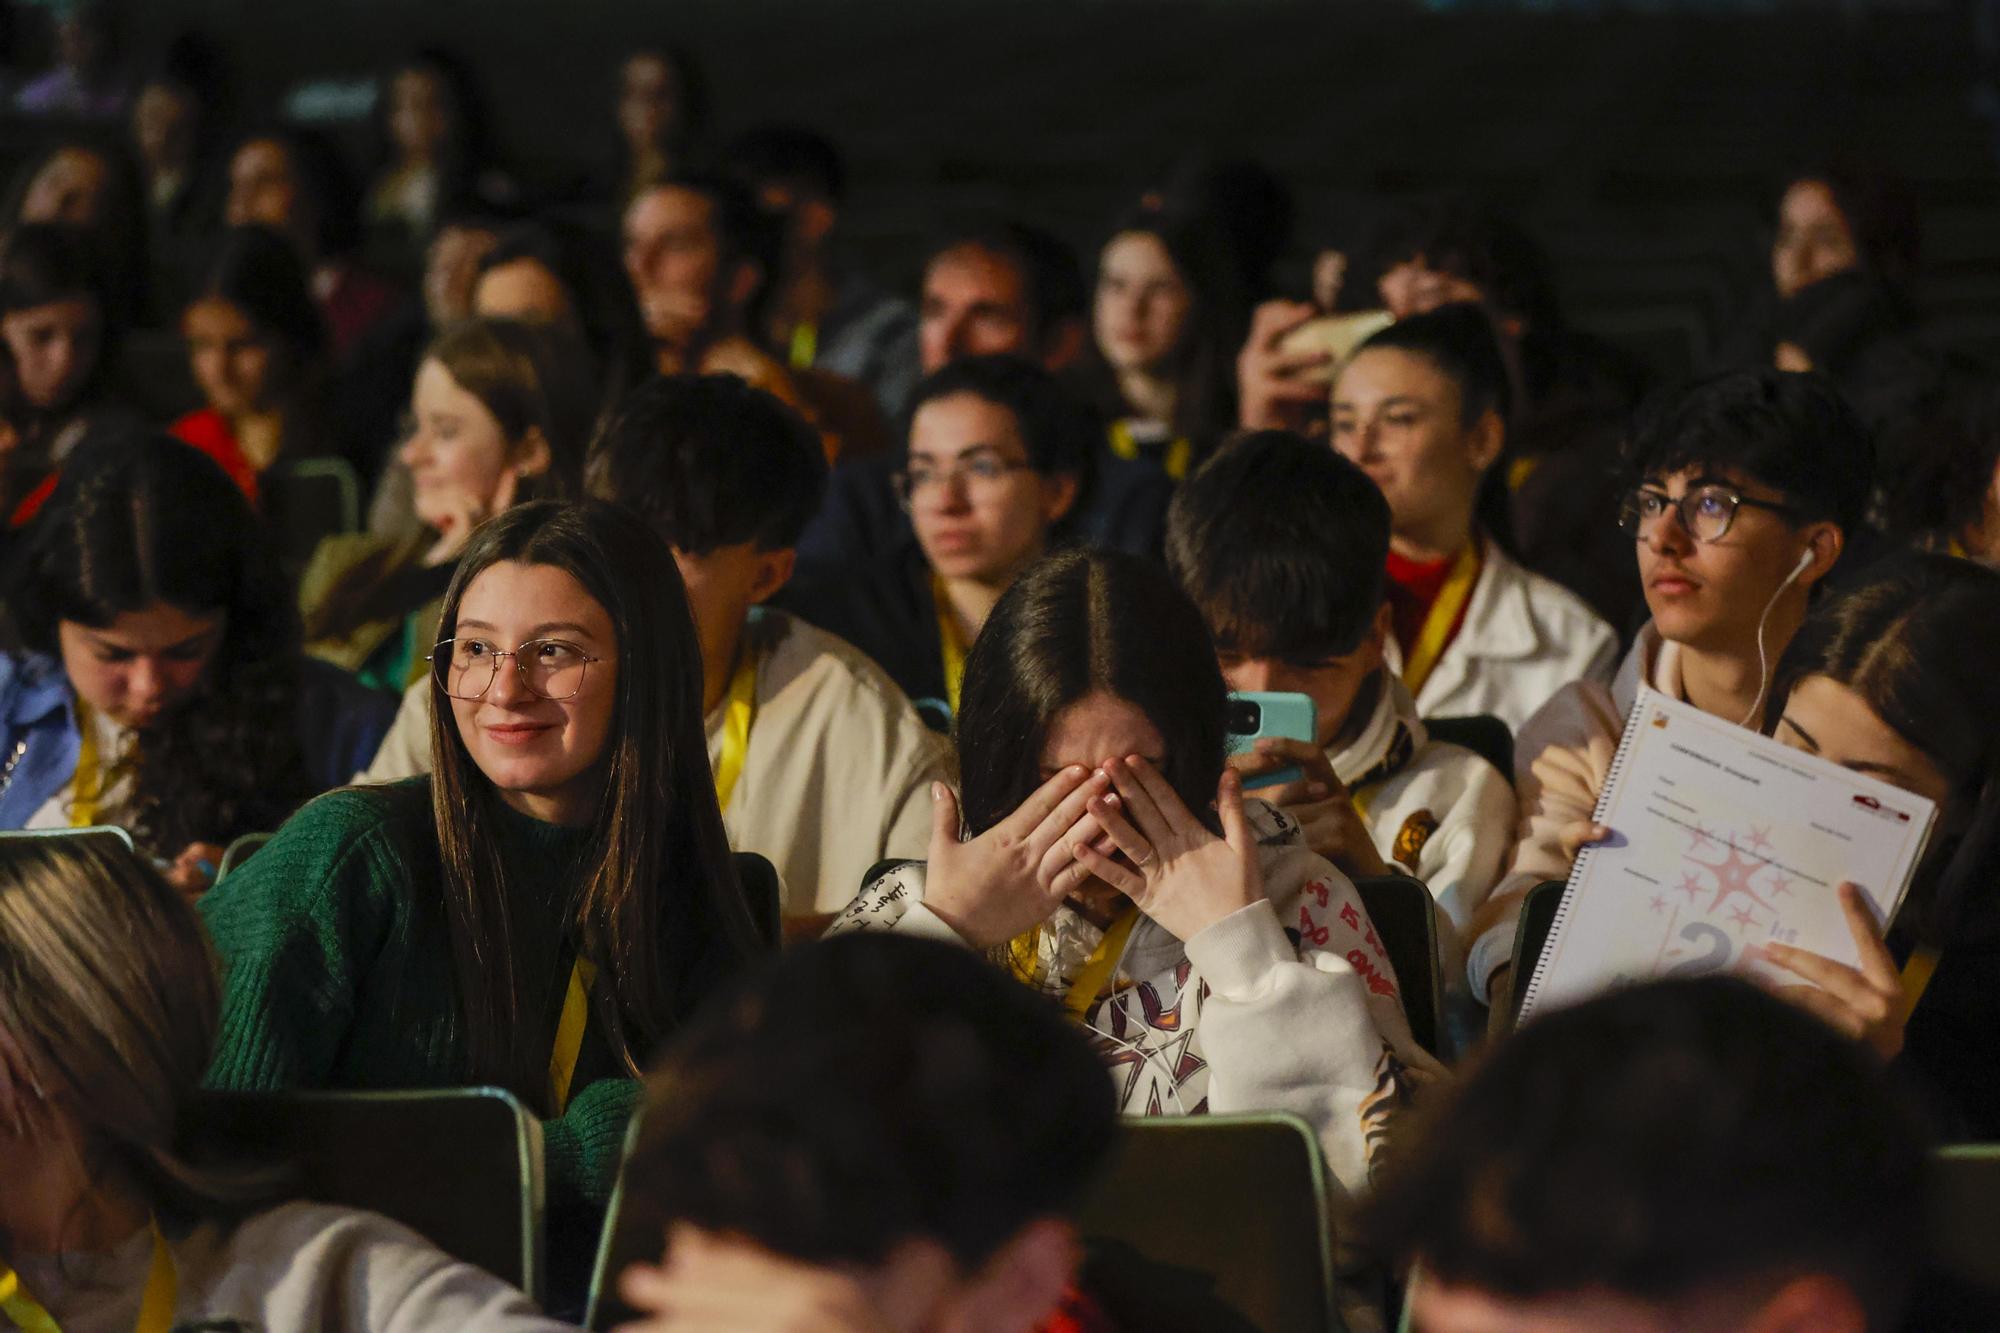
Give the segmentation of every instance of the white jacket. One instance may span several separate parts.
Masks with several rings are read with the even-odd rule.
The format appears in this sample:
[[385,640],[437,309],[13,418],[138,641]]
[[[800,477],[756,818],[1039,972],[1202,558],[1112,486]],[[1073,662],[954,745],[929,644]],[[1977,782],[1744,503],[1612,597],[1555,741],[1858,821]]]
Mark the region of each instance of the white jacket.
[[1459,939],[1508,863],[1517,815],[1516,797],[1505,776],[1479,755],[1456,745],[1430,739],[1403,682],[1385,673],[1386,684],[1362,733],[1346,747],[1328,755],[1336,774],[1353,792],[1380,856],[1428,885],[1451,926],[1444,948],[1447,985],[1457,988],[1463,946]]
[[[1128,939],[1112,992],[1094,999],[1083,1021],[1110,1066],[1126,1113],[1175,1115],[1281,1110],[1295,1112],[1316,1128],[1332,1175],[1343,1192],[1359,1193],[1414,1080],[1441,1069],[1412,1039],[1392,967],[1348,878],[1305,846],[1299,824],[1267,803],[1251,799],[1245,809],[1258,840],[1266,901],[1242,908],[1184,943],[1149,919],[1140,919]],[[958,942],[957,932],[922,904],[927,868],[920,861],[882,876],[837,918],[827,933],[890,928]],[[1037,987],[1060,999],[1102,937],[1100,929],[1066,906],[1044,923],[1039,940]]]
[[[1577,681],[1608,681],[1617,658],[1617,635],[1581,598],[1553,581],[1524,569],[1489,540],[1484,547],[1482,568],[1459,631],[1434,666],[1414,701],[1425,718],[1485,714],[1496,716],[1518,731],[1542,704],[1564,686]],[[1392,665],[1401,674],[1400,654],[1392,654]]]
[[1516,734],[1515,783],[1521,814],[1518,838],[1509,871],[1475,917],[1467,954],[1468,981],[1476,998],[1487,999],[1492,974],[1510,961],[1522,898],[1539,882],[1567,878],[1572,864],[1560,845],[1560,832],[1570,824],[1591,818],[1593,809],[1544,791],[1532,772],[1533,762],[1551,746],[1579,749],[1598,737],[1617,745],[1642,682],[1674,698],[1683,697],[1678,645],[1664,639],[1650,622],[1640,633],[1609,687],[1592,681],[1578,682],[1558,692]]

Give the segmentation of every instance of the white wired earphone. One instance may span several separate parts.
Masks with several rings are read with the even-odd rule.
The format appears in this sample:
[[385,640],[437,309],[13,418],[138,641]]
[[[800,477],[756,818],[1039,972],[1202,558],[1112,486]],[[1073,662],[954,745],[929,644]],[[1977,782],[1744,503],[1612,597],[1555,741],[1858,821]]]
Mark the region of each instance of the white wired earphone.
[[1817,547],[1810,545],[1802,553],[1794,568],[1770,598],[1760,618],[1756,637],[1759,660],[1759,689],[1752,707],[1738,725],[1747,728],[1755,721],[1767,698],[1770,686],[1765,637],[1769,617],[1783,593],[1808,570],[1817,554]]

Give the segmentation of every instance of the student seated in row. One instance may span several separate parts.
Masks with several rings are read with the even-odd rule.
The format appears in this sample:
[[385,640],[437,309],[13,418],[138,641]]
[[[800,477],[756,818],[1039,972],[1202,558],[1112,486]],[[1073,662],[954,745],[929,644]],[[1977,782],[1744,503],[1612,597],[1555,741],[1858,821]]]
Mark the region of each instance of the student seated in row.
[[1478,306],[1457,303],[1401,320],[1367,339],[1341,370],[1332,394],[1333,445],[1382,489],[1391,509],[1389,589],[1396,666],[1424,717],[1493,714],[1517,730],[1554,692],[1572,682],[1608,680],[1617,652],[1617,637],[1582,599],[1555,582],[1522,568],[1506,551],[1505,488],[1497,465],[1505,449],[1515,394],[1490,315]]
[[301,576],[299,598],[309,650],[376,688],[397,692],[426,678],[438,607],[456,561],[478,524],[520,500],[574,497],[578,490],[584,446],[595,416],[594,375],[580,343],[557,330],[511,321],[473,319],[456,324],[433,340],[419,362],[409,400],[410,428],[395,457],[411,478],[417,531],[399,539],[364,532],[324,538]]
[[[1764,944],[1761,958],[1795,979],[1779,992],[1868,1046],[1892,1065],[1924,1106],[1940,1136],[1964,1142],[2000,1138],[2000,1072],[1990,1054],[2000,1036],[2000,996],[1989,982],[2000,955],[2000,903],[1991,887],[2000,871],[2000,689],[1980,648],[2000,630],[2000,574],[1950,556],[1908,555],[1885,562],[1853,589],[1816,607],[1792,640],[1773,680],[1766,730],[1783,743],[1906,789],[1939,804],[1937,824],[1895,919],[1879,923],[1861,895],[1843,887],[1840,897],[1860,961],[1855,967],[1788,944]],[[1565,847],[1604,835],[1599,826],[1580,824],[1564,833]]]
[[1089,487],[1097,444],[1097,424],[1046,371],[1014,357],[976,357],[951,363],[920,382],[913,394],[905,459],[895,484],[915,531],[916,543],[825,583],[800,588],[792,601],[801,614],[872,656],[940,730],[957,709],[967,652],[1000,596],[1018,575],[1068,533],[1066,522]]
[[195,910],[140,856],[103,841],[63,839],[0,841],[0,1066],[0,1287],[0,1313],[24,1329],[311,1329],[353,1333],[417,1333],[442,1328],[538,1333],[567,1327],[539,1315],[525,1296],[386,1218],[357,1210],[286,1200],[282,1178],[260,1164],[226,1158],[190,1119],[191,1105],[218,1032],[220,998],[215,966]]
[[[595,444],[589,466],[589,489],[638,512],[671,547],[687,590],[702,658],[702,702],[715,789],[731,847],[764,855],[780,872],[787,916],[824,919],[849,903],[868,870],[886,857],[921,855],[929,836],[929,785],[947,775],[950,747],[927,728],[892,681],[858,650],[787,613],[761,605],[789,579],[797,534],[819,500],[826,470],[816,433],[789,408],[731,375],[659,377],[633,391]],[[384,782],[429,770],[431,690],[422,686],[407,694],[394,731],[365,779]]]
[[728,851],[702,737],[700,647],[670,550],[640,518],[613,504],[538,501],[512,508],[475,533],[448,591],[433,659],[432,777],[376,788],[351,788],[319,797],[200,902],[226,975],[221,1034],[209,1083],[235,1089],[503,1086],[542,1117],[550,1182],[553,1291],[578,1295],[637,1092],[636,1071],[709,995],[763,949]]
[[953,940],[987,953],[1025,984],[1061,1002],[1101,1050],[1128,1113],[1180,1115],[1253,1110],[1295,1110],[1315,1127],[1340,1190],[1365,1189],[1372,1155],[1417,1072],[1438,1068],[1412,1039],[1394,973],[1350,880],[1307,846],[1297,820],[1245,794],[1239,776],[1224,765],[1226,691],[1202,616],[1157,565],[1121,553],[1067,552],[1046,559],[1007,590],[969,656],[958,732],[961,790],[938,786],[929,860],[892,869],[848,906],[831,931],[894,930]]
[[1538,1017],[1501,1044],[1412,1128],[1358,1228],[1381,1257],[1410,1267],[1412,1326],[1419,1333],[1573,1333],[1612,1328],[1639,1333],[1885,1333],[1898,1327],[1919,1270],[1925,1227],[1925,1137],[1876,1060],[1807,1017],[1741,980],[1716,977],[1637,986]]
[[231,839],[275,827],[310,795],[343,781],[360,755],[372,753],[388,723],[382,695],[360,689],[344,672],[302,656],[297,622],[272,549],[248,501],[215,463],[179,441],[139,434],[85,442],[70,456],[49,502],[10,551],[0,605],[0,830],[118,824],[189,893],[206,888]]
[[[1390,550],[1391,516],[1382,494],[1360,470],[1320,444],[1286,432],[1264,430],[1229,444],[1181,485],[1168,511],[1168,567],[1201,612],[1218,647],[1224,679],[1234,691],[1303,693],[1314,703],[1317,733],[1310,741],[1269,738],[1229,762],[1254,793],[1300,823],[1309,846],[1353,878],[1405,872],[1426,882],[1450,923],[1449,936],[1464,929],[1505,866],[1517,812],[1508,779],[1473,752],[1430,738],[1405,685],[1385,664],[1393,611],[1384,594],[1384,562]],[[1300,776],[1279,786],[1256,786],[1258,775],[1292,767]]]
[[1630,487],[1616,520],[1632,539],[1651,617],[1609,686],[1579,680],[1552,697],[1516,735],[1516,784],[1522,811],[1521,837],[1508,873],[1487,903],[1467,953],[1472,994],[1490,997],[1507,971],[1521,898],[1538,882],[1565,877],[1576,847],[1564,845],[1564,832],[1589,821],[1599,784],[1642,684],[1738,725],[1762,727],[1772,672],[1806,615],[1812,593],[1838,562],[1848,534],[1861,524],[1872,481],[1873,449],[1859,422],[1828,383],[1811,375],[1766,370],[1717,376],[1656,405],[1636,423],[1623,460]]
[[1072,1212],[1112,1147],[1117,1106],[1094,1051],[1057,1009],[960,948],[893,936],[858,935],[806,946],[785,956],[732,1004],[711,1007],[650,1080],[622,1195],[633,1222],[664,1247],[661,1263],[632,1266],[618,1283],[625,1301],[650,1317],[628,1328],[645,1331],[738,1329],[774,1333],[901,1333],[1077,1327],[1043,1322],[1062,1304],[1082,1250]]

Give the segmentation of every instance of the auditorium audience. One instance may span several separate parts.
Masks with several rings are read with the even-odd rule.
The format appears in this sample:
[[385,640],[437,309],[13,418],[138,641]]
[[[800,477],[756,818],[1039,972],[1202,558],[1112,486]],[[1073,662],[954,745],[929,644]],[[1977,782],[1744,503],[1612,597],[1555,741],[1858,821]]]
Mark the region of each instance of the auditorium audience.
[[1636,986],[1539,1017],[1472,1069],[1401,1146],[1360,1226],[1382,1256],[1410,1266],[1412,1326],[1426,1333],[1488,1333],[1492,1330],[1805,1330],[1846,1333],[1895,1330],[1916,1290],[1926,1220],[1925,1137],[1876,1060],[1739,979],[1715,977]]
[[31,1329],[308,1328],[359,1333],[415,1333],[444,1327],[528,1333],[567,1327],[539,1316],[523,1294],[467,1263],[453,1260],[409,1228],[374,1214],[293,1199],[281,1173],[204,1135],[197,1091],[218,1031],[221,987],[197,912],[139,855],[103,841],[0,841],[0,1081],[0,1153],[10,1181],[0,1196],[0,1306],[12,1322]]
[[255,225],[274,229],[289,240],[307,269],[312,297],[321,310],[334,360],[345,361],[375,326],[392,315],[402,299],[394,287],[362,266],[355,254],[360,242],[358,191],[337,149],[322,134],[296,129],[258,131],[240,140],[229,162],[222,221],[231,228]]
[[[1386,653],[1393,615],[1382,570],[1390,549],[1391,515],[1382,495],[1360,470],[1317,443],[1283,432],[1256,432],[1225,447],[1180,487],[1169,512],[1166,558],[1170,570],[1204,617],[1219,653],[1224,680],[1234,691],[1303,693],[1314,703],[1317,732],[1308,742],[1270,736],[1228,762],[1254,793],[1300,823],[1308,846],[1352,878],[1405,872],[1426,882],[1454,931],[1462,931],[1504,868],[1516,812],[1507,777],[1472,752],[1430,737],[1405,685],[1388,669]],[[1279,785],[1259,784],[1259,778],[1285,768],[1297,775]],[[1458,989],[1456,972],[1447,959],[1447,985]]]
[[1938,801],[1939,820],[1915,879],[1886,937],[1857,895],[1843,891],[1843,901],[1863,962],[1858,970],[1777,942],[1764,946],[1768,961],[1810,982],[1784,991],[1842,1031],[1864,1040],[1920,1088],[1942,1136],[1984,1141],[2000,1138],[2000,1072],[1986,1055],[2000,1031],[2000,1006],[1988,981],[2000,943],[2000,913],[1990,887],[2000,852],[2000,695],[1989,673],[1973,665],[1977,643],[2000,627],[2000,576],[1965,561],[1927,554],[1884,563],[1865,583],[1814,610],[1790,645],[1772,683],[1771,732],[1782,742]]
[[280,462],[337,452],[339,441],[330,437],[324,407],[327,394],[327,330],[309,289],[306,271],[283,236],[266,226],[232,227],[209,262],[179,320],[192,376],[207,404],[172,423],[171,433],[212,457],[253,500],[259,495],[258,477]]
[[839,254],[840,220],[846,196],[847,167],[831,141],[803,127],[773,124],[755,128],[736,139],[722,155],[730,170],[756,194],[763,208],[784,219],[783,248],[773,275],[761,340],[780,354],[793,373],[816,370],[844,377],[869,388],[885,416],[899,416],[919,374],[916,311],[910,302],[883,289]]
[[[762,855],[778,870],[784,890],[781,910],[801,930],[825,921],[854,897],[868,870],[887,857],[921,855],[929,830],[928,790],[947,770],[946,746],[928,731],[891,680],[855,648],[780,610],[762,605],[789,579],[796,536],[822,491],[825,467],[811,428],[776,401],[728,376],[658,378],[634,392],[592,448],[588,484],[592,494],[633,507],[668,542],[686,585],[701,653],[707,749],[730,846]],[[390,781],[430,770],[430,691],[420,686],[406,695],[398,721],[363,780]]]
[[1522,568],[1508,553],[1503,479],[1495,469],[1505,450],[1515,398],[1489,316],[1478,306],[1456,303],[1402,319],[1366,340],[1341,371],[1332,391],[1333,445],[1381,487],[1392,511],[1388,591],[1396,669],[1425,716],[1490,714],[1518,729],[1556,690],[1574,681],[1603,681],[1616,661],[1617,638],[1581,599],[1550,580]]
[[470,312],[483,317],[514,319],[561,326],[584,339],[604,379],[602,410],[611,411],[625,391],[656,373],[652,348],[637,301],[614,248],[604,239],[579,223],[552,216],[507,228],[479,262]]
[[515,503],[542,497],[573,498],[579,491],[583,454],[596,409],[592,375],[584,349],[559,331],[511,321],[473,320],[454,325],[433,342],[417,371],[410,399],[411,430],[396,454],[412,478],[414,511],[422,530],[403,540],[362,533],[333,535],[323,540],[300,579],[299,599],[308,651],[355,674],[362,684],[399,693],[430,675],[426,663],[446,586],[474,528]]
[[0,830],[123,824],[147,854],[163,859],[176,886],[196,892],[212,878],[226,844],[240,835],[271,829],[310,795],[341,782],[380,742],[389,712],[341,675],[300,658],[296,620],[266,537],[245,500],[214,464],[178,442],[141,435],[116,435],[86,444],[72,456],[48,504],[9,554],[3,597],[5,640],[0,669]]
[[[920,365],[927,376],[964,357],[1010,355],[1037,361],[1071,389],[1086,340],[1087,299],[1082,274],[1075,257],[1059,240],[1036,228],[1015,222],[951,233],[933,249],[923,271],[919,332]],[[826,503],[800,541],[800,567],[812,580],[846,575],[850,568],[900,554],[914,542],[908,508],[900,506],[892,475],[902,461],[899,450],[841,464],[832,472]],[[1164,511],[1173,484],[1150,462],[1118,460],[1100,443],[1095,446],[1096,476],[1085,490],[1073,523],[1078,537],[1102,546],[1158,557]],[[1072,396],[1088,401],[1080,387]]]
[[[1504,186],[1518,219],[1417,162],[1295,196],[1274,140],[1231,146],[1201,96],[1144,135],[1081,126],[1018,183],[1054,227],[948,219],[980,192],[945,125],[916,161],[831,104],[805,118],[785,62],[731,62],[746,102],[713,153],[708,89],[688,50],[624,33],[613,125],[509,162],[488,138],[473,62],[427,47],[357,83],[312,63],[259,72],[256,120],[232,115],[221,49],[196,32],[110,62],[111,9],[63,0],[54,72],[10,77],[9,194],[0,215],[0,1020],[0,1314],[25,1327],[551,1328],[521,1297],[384,1220],[301,1203],[206,1139],[196,1079],[238,1091],[505,1088],[540,1121],[553,1309],[577,1315],[635,1107],[647,1101],[623,1184],[648,1255],[623,1286],[640,1328],[1005,1329],[1097,1333],[1124,1325],[1079,1258],[1077,1210],[1112,1139],[1112,1114],[1297,1113],[1320,1142],[1339,1219],[1340,1316],[1368,1330],[1382,1279],[1352,1237],[1408,1276],[1417,1328],[1944,1328],[1910,1278],[1922,1222],[1921,1144],[1880,1070],[1939,1139],[1999,1139],[1999,703],[2000,419],[1977,348],[1986,273],[1969,208],[1924,153],[1899,162],[1950,215],[1920,287],[1916,188],[1843,160],[1784,176],[1769,248],[1723,206],[1751,163],[1670,204],[1614,172],[1588,200]],[[1452,1090],[1409,1031],[1404,988],[1442,991],[1446,1054],[1510,1025],[1516,926],[1529,888],[1571,871],[1640,685],[1936,801],[1940,816],[1900,912],[1884,921],[1843,888],[1855,964],[1771,942],[1735,982],[1638,987],[1501,1035]],[[1305,695],[1315,724],[1230,754],[1231,692]],[[1418,878],[1438,904],[1434,941],[1388,921],[1386,874]],[[566,92],[521,65],[506,86],[515,129]],[[802,952],[739,990],[737,975],[787,941]],[[1499,143],[1489,185],[1522,169]]]
[[706,135],[709,110],[706,78],[692,54],[681,46],[645,46],[626,56],[619,69],[615,113],[618,132],[611,179],[603,190],[615,218],[643,191],[686,167]]
[[954,362],[921,380],[912,396],[909,435],[900,470],[891,479],[916,538],[878,561],[799,592],[794,602],[801,613],[875,659],[936,726],[956,714],[967,651],[1006,588],[1069,530],[1066,521],[1092,483],[1095,424],[1045,371],[1018,357],[980,356]]
[[96,422],[125,418],[111,391],[111,362],[121,334],[117,308],[88,235],[79,228],[54,222],[15,226],[0,238],[0,340],[7,364],[4,417],[17,439],[5,466],[6,483],[0,490],[19,503],[36,491]]
[[221,1032],[210,1084],[233,1089],[500,1086],[542,1116],[557,1296],[579,1295],[637,1089],[632,1075],[723,981],[763,948],[730,858],[700,737],[700,648],[670,551],[640,518],[610,504],[539,501],[514,507],[478,530],[448,589],[434,652],[433,775],[383,788],[350,788],[317,798],[200,902],[226,974]]
[[1224,765],[1224,685],[1202,616],[1161,570],[1133,556],[1070,551],[1044,560],[1006,591],[970,651],[956,730],[961,785],[935,787],[929,858],[888,870],[843,912],[830,931],[893,930],[964,943],[1067,1009],[1111,1064],[1122,1107],[1140,1115],[1288,1109],[1313,1125],[1340,1193],[1364,1191],[1376,1148],[1416,1075],[1437,1067],[1411,1038],[1395,975],[1350,881],[1308,847],[1298,821],[1244,794],[1241,777]]
[[[731,373],[798,410],[806,405],[793,375],[759,345],[779,253],[779,221],[764,212],[748,188],[727,177],[680,173],[638,192],[624,213],[622,233],[625,265],[662,373]],[[837,447],[828,448],[828,458],[838,457]]]
[[442,219],[453,210],[476,204],[494,205],[508,202],[515,192],[511,182],[491,167],[487,157],[485,109],[470,68],[452,54],[437,47],[419,51],[389,74],[378,102],[376,166],[362,199],[364,248],[372,262],[392,274],[413,277]]
[[1041,1322],[1056,1312],[1082,1251],[1072,1211],[1113,1147],[1116,1103],[1097,1056],[1057,1009],[959,948],[922,940],[861,934],[803,948],[761,976],[734,1004],[712,1007],[652,1076],[625,1179],[634,1226],[663,1246],[659,1264],[636,1263],[619,1278],[620,1294],[648,1318],[639,1330],[777,1329],[856,1333],[890,1330],[1065,1328]]
[[1772,671],[1804,620],[1814,588],[1833,570],[1868,501],[1872,472],[1872,442],[1830,385],[1810,375],[1767,370],[1723,375],[1659,401],[1635,424],[1623,464],[1630,489],[1618,513],[1619,526],[1632,540],[1651,615],[1609,686],[1586,680],[1565,685],[1518,730],[1514,763],[1523,819],[1513,864],[1472,929],[1468,952],[1472,993],[1489,996],[1506,971],[1521,898],[1536,882],[1564,876],[1574,853],[1563,832],[1590,819],[1593,796],[1642,684],[1738,725],[1757,728],[1765,721]]
[[1080,370],[1094,402],[1107,421],[1109,453],[1114,461],[1140,462],[1179,483],[1235,421],[1232,359],[1243,338],[1243,296],[1235,284],[1235,264],[1218,228],[1201,215],[1143,208],[1118,221],[1099,255],[1092,311],[1092,336],[1081,355]]

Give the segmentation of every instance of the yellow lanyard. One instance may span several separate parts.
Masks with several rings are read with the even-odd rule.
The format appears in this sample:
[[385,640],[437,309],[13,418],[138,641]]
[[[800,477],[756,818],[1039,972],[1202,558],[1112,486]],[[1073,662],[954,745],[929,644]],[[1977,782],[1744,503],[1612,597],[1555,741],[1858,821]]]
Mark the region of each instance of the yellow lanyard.
[[588,1022],[590,993],[596,977],[596,969],[590,961],[579,953],[570,975],[549,1066],[549,1081],[551,1100],[556,1115],[561,1115],[567,1107],[571,1086]]
[[80,737],[78,759],[73,781],[70,808],[70,826],[79,828],[93,826],[97,823],[104,785],[104,770],[100,762],[94,720],[87,706],[79,698],[76,709]]
[[[579,955],[570,974],[549,1065],[549,1090],[556,1115],[562,1114],[567,1105],[589,1018],[590,992],[596,980],[596,969],[588,959]],[[754,657],[746,648],[744,661],[733,674],[726,698],[723,751],[714,771],[719,808],[727,810],[744,764],[755,707],[756,670]]]
[[789,344],[788,361],[792,369],[809,369],[815,364],[817,353],[817,324],[809,321],[795,325]]
[[[1189,471],[1192,455],[1192,443],[1185,438],[1175,438],[1166,445],[1162,468],[1169,479],[1176,482],[1183,480]],[[1113,423],[1109,429],[1109,447],[1115,456],[1127,462],[1140,458],[1141,446],[1133,433],[1128,421],[1120,420]]]
[[[134,1333],[168,1333],[173,1324],[178,1295],[177,1276],[171,1253],[155,1221],[151,1225],[152,1245],[149,1272]],[[25,1290],[16,1271],[0,1262],[0,1314],[25,1333],[61,1333],[60,1326],[51,1314]]]
[[1906,1023],[1915,1010],[1932,979],[1940,958],[1940,950],[1927,946],[1920,946],[1913,951],[1901,972],[1903,999],[1902,1018]]
[[967,650],[959,634],[951,614],[942,579],[933,574],[932,589],[939,631],[946,702],[955,718],[958,711]]
[[723,728],[723,749],[713,772],[719,808],[727,812],[744,765],[755,711],[756,669],[754,656],[746,645],[743,660],[733,675],[727,692]]
[[1441,657],[1478,580],[1482,563],[1476,537],[1458,555],[1409,653],[1404,670],[1404,680],[1412,695],[1416,696]]
[[[1099,944],[1082,966],[1065,994],[1064,1009],[1080,1023],[1108,982],[1140,915],[1136,908],[1130,908],[1107,928]],[[1027,983],[1035,981],[1039,927],[1013,939],[1009,946],[1009,958],[1016,976]]]

